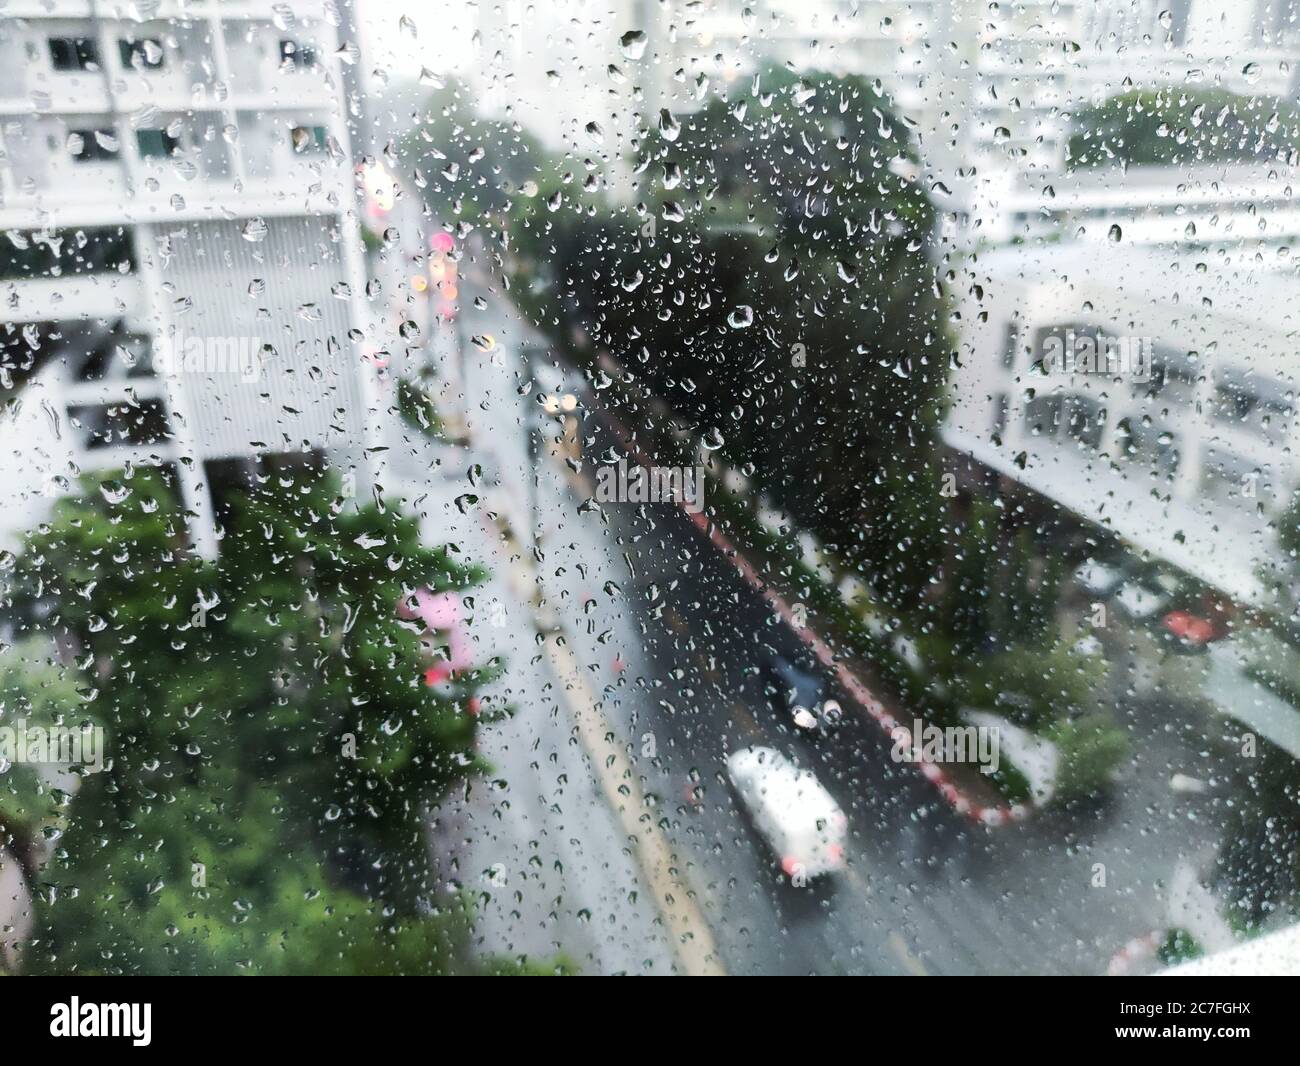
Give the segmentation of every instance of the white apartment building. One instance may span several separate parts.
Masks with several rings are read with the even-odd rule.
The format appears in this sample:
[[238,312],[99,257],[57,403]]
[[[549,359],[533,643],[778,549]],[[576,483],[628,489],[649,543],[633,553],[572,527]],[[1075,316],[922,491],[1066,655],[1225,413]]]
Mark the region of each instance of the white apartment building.
[[[1244,602],[1263,602],[1260,572],[1281,559],[1272,522],[1300,487],[1296,409],[1300,362],[1294,339],[1300,323],[1300,277],[1289,259],[1261,257],[1253,250],[1197,254],[1096,242],[1005,248],[973,257],[971,290],[961,302],[961,357],[943,437],[948,445]],[[1092,353],[1114,353],[1109,362],[1088,356]]]
[[364,255],[355,224],[353,164],[340,96],[339,39],[327,3],[258,4],[239,0],[133,3],[98,0],[11,0],[0,14],[0,371],[6,406],[0,418],[0,468],[7,494],[0,532],[6,540],[33,524],[80,473],[132,465],[168,468],[175,476],[199,551],[216,550],[207,478],[215,464],[267,454],[324,450],[360,462],[377,386],[360,350],[366,326]]

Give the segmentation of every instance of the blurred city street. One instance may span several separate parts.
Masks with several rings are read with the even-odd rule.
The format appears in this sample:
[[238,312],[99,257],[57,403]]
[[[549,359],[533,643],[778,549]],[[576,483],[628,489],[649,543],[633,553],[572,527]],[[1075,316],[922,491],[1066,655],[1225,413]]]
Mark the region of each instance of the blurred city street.
[[[1121,663],[1113,685],[1138,753],[1115,794],[1096,812],[1039,814],[1022,824],[985,828],[952,811],[915,768],[890,761],[890,740],[844,695],[844,722],[829,736],[808,737],[776,709],[757,676],[763,662],[806,655],[796,637],[674,504],[592,506],[591,462],[572,469],[550,444],[532,486],[525,438],[535,400],[517,395],[533,338],[519,332],[518,313],[480,282],[473,294],[486,306],[468,314],[462,330],[496,339],[491,353],[466,346],[468,392],[483,399],[468,417],[471,444],[459,461],[498,474],[468,514],[453,503],[470,485],[451,471],[437,512],[429,495],[427,527],[493,568],[494,581],[476,595],[475,640],[509,664],[498,695],[517,709],[511,719],[484,728],[482,749],[496,770],[438,818],[460,839],[458,880],[484,894],[478,933],[484,951],[560,952],[600,972],[682,968],[661,913],[667,893],[698,908],[727,973],[1100,973],[1124,943],[1170,923],[1169,881],[1182,859],[1215,851],[1227,796],[1178,794],[1168,786],[1172,774],[1212,775],[1198,709],[1133,691]],[[816,769],[852,819],[846,871],[831,885],[792,888],[736,803],[722,770],[726,753],[749,743],[777,747]],[[582,743],[579,725],[593,696],[616,768],[605,765]],[[637,838],[651,835],[668,843],[673,861],[667,879],[648,878]],[[545,634],[554,626],[584,680],[579,691],[568,688]],[[527,529],[504,521],[535,490],[539,558],[526,547]],[[594,411],[583,423],[594,456],[612,441]],[[630,787],[611,805],[601,786]],[[630,809],[636,833],[625,832],[618,808]]]

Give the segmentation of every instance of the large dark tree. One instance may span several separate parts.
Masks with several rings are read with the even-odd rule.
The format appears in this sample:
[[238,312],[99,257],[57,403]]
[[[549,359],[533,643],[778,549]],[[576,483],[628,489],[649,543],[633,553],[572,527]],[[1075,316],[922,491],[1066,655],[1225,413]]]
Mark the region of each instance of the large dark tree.
[[609,204],[562,183],[514,203],[509,214],[514,291],[565,346],[587,360],[607,351],[670,404],[679,423],[739,466],[751,466],[765,491],[855,562],[901,607],[917,605],[940,554],[937,532],[943,508],[931,466],[950,352],[932,240],[934,210],[914,157],[906,126],[892,114],[888,100],[866,78],[791,73],[776,67],[689,117],[662,113],[643,138],[631,203]]

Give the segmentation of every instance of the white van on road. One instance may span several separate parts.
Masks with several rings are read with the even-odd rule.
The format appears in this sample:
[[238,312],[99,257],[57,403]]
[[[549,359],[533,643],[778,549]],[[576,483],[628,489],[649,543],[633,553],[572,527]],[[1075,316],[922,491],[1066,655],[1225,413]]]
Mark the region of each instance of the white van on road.
[[799,768],[777,750],[764,747],[751,747],[732,753],[727,760],[728,775],[736,792],[758,831],[780,858],[783,871],[793,879],[817,877],[843,868],[847,817],[811,771]]

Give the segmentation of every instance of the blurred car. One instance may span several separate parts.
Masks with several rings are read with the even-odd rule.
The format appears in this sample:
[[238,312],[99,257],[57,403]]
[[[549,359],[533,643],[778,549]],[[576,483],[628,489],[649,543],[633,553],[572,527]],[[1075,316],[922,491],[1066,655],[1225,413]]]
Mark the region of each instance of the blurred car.
[[1210,618],[1206,618],[1187,610],[1174,610],[1167,613],[1161,620],[1161,625],[1165,632],[1182,648],[1188,650],[1204,650],[1211,643],[1227,634],[1227,625]]
[[847,817],[811,771],[799,768],[781,753],[767,747],[751,747],[732,753],[727,760],[728,776],[741,802],[750,816],[756,829],[780,859],[782,870],[793,879],[801,876],[809,879],[831,873],[843,867]]
[[1074,580],[1082,589],[1090,595],[1102,598],[1110,597],[1125,580],[1125,572],[1118,566],[1088,559],[1074,571]]
[[791,715],[797,723],[802,725],[800,711],[814,715],[818,712],[824,697],[825,684],[820,677],[781,656],[775,656],[764,664],[762,675],[766,685],[770,687],[776,708]]
[[1124,584],[1115,595],[1114,601],[1129,618],[1138,621],[1146,620],[1154,617],[1165,609],[1169,601],[1169,595],[1159,588],[1141,581],[1129,581]]

